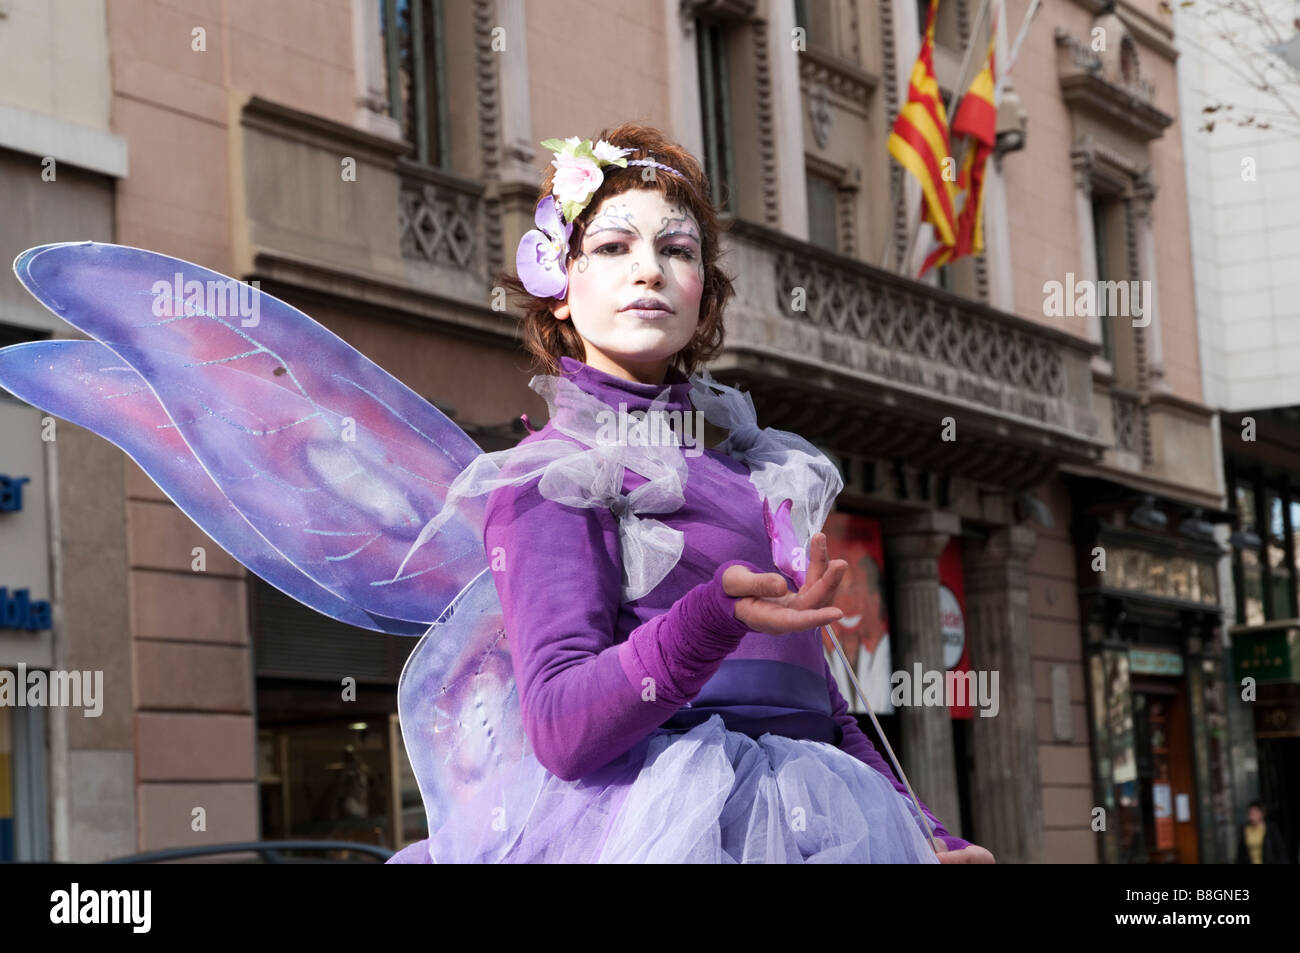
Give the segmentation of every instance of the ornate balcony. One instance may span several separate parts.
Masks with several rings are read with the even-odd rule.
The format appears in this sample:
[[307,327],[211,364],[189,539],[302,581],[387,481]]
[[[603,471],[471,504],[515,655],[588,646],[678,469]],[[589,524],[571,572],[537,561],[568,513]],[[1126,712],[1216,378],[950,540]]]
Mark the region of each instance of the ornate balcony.
[[1154,86],[1141,75],[1136,64],[1136,48],[1117,16],[1099,18],[1098,23],[1113,31],[1113,43],[1132,55],[1123,59],[1128,68],[1126,76],[1119,54],[1102,56],[1059,26],[1054,33],[1057,55],[1058,79],[1064,100],[1070,107],[1093,115],[1128,132],[1141,141],[1149,141],[1160,137],[1174,118],[1154,105]]
[[404,144],[254,97],[243,107],[239,130],[243,163],[234,176],[232,210],[236,274],[275,285],[331,295],[425,317],[500,340],[513,337],[514,317],[489,309],[488,276],[500,258],[499,228],[484,197],[485,185],[403,159]]
[[[810,245],[750,222],[732,220],[723,261],[735,280],[737,295],[728,309],[727,350],[715,373],[753,388],[762,423],[801,434],[838,453],[878,460],[904,459],[912,465],[1017,489],[1039,484],[1059,462],[1095,462],[1103,447],[1093,406],[1090,361],[1095,345],[1003,312]],[[946,417],[954,418],[954,439],[943,439]]]

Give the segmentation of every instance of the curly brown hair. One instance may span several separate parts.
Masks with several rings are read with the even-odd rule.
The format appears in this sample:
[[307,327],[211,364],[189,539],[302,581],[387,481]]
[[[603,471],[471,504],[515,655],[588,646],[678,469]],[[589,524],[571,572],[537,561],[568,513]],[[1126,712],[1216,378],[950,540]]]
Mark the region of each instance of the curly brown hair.
[[[673,357],[673,365],[689,376],[721,351],[724,335],[723,310],[734,293],[732,279],[719,267],[721,225],[711,198],[707,179],[696,158],[653,126],[631,122],[605,129],[590,139],[594,143],[602,139],[617,147],[630,149],[627,159],[650,158],[682,172],[682,177],[649,166],[602,166],[603,182],[574,223],[565,267],[579,255],[587,224],[605,199],[633,189],[655,189],[669,202],[683,204],[697,220],[702,233],[701,251],[704,274],[699,323],[694,338]],[[551,311],[561,300],[532,296],[513,272],[500,272],[494,282],[509,289],[522,299],[523,342],[538,373],[559,374],[561,355],[585,361],[585,345],[571,320],[558,320]],[[551,193],[556,168],[548,162],[537,201]]]

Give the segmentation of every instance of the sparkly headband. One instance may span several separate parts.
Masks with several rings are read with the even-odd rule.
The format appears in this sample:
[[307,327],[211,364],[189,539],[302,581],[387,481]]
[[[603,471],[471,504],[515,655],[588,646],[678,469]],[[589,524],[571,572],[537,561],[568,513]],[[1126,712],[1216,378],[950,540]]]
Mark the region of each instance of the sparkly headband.
[[540,144],[554,152],[555,158],[551,163],[556,167],[551,193],[540,200],[535,210],[535,229],[529,230],[520,241],[516,256],[517,272],[524,287],[534,296],[544,298],[565,298],[568,280],[565,258],[572,232],[572,224],[587,206],[605,179],[601,166],[613,165],[625,168],[629,165],[649,166],[685,178],[678,170],[651,159],[627,159],[623,157],[632,149],[616,147],[602,139],[593,147],[591,140],[581,141],[575,136],[566,140],[548,139]]

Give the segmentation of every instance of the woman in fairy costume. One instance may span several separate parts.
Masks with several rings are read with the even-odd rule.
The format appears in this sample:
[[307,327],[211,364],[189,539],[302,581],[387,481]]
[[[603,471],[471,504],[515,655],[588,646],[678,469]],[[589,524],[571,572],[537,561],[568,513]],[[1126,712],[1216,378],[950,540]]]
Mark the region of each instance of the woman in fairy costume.
[[[831,604],[847,566],[830,558],[820,526],[842,484],[833,466],[798,436],[755,427],[736,391],[691,375],[720,350],[731,281],[719,268],[719,227],[696,159],[652,128],[628,123],[591,142],[548,140],[556,155],[542,186],[535,229],[520,242],[514,290],[525,293],[524,341],[546,375],[532,382],[551,407],[551,420],[520,444],[556,439],[605,450],[600,477],[614,476],[614,491],[574,472],[564,490],[525,480],[495,486],[488,499],[483,540],[507,633],[523,725],[538,771],[529,784],[505,785],[489,802],[458,811],[390,861],[637,862],[988,862],[989,852],[950,834],[926,809],[937,843],[931,847],[906,791],[850,715],[823,656],[819,627],[841,616]],[[807,542],[807,566],[781,575],[773,540],[792,535]],[[732,431],[719,450],[703,450],[700,416]],[[799,524],[781,531],[779,513]]]

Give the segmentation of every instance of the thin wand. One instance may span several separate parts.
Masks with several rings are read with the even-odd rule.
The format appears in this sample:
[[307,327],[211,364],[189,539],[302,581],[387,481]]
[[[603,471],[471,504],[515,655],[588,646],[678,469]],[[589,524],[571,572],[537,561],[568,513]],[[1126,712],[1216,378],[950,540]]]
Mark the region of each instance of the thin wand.
[[842,647],[828,623],[822,627],[829,636],[842,662],[860,701],[867,713],[899,777],[904,784],[926,831],[931,848],[937,855],[938,850],[934,842],[934,834],[928,819],[919,802],[902,768],[870,706]]

